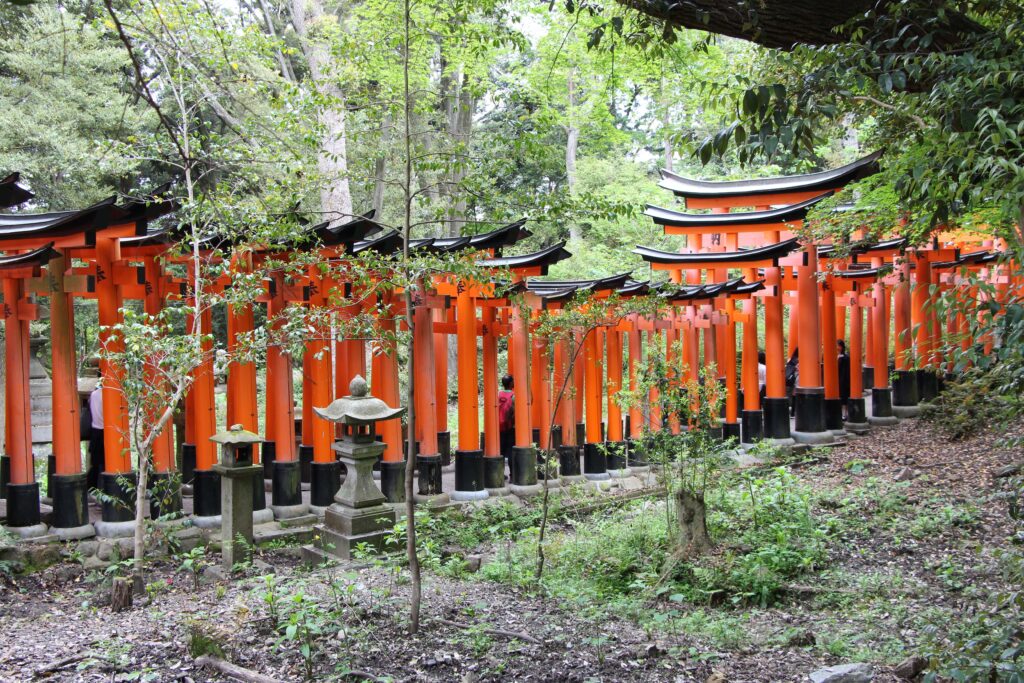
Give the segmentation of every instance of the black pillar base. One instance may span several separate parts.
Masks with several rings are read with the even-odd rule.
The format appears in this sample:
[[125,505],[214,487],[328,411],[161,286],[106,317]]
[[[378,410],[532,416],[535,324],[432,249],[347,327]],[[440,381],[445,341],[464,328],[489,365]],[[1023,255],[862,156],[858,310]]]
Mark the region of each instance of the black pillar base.
[[862,386],[866,388],[873,387],[874,385],[874,368],[870,366],[862,366]]
[[216,516],[221,514],[221,476],[213,470],[198,470],[194,471],[193,488],[193,515],[198,516]]
[[650,465],[647,459],[647,453],[643,440],[635,440],[629,437],[626,441],[627,453],[627,462],[629,466],[640,467],[645,467]]
[[441,459],[441,465],[445,467],[452,465],[451,433],[449,431],[437,432],[439,454]]
[[797,387],[794,391],[795,413],[795,431],[806,433],[818,433],[826,431],[824,387]]
[[531,438],[533,444],[540,444],[540,428],[531,428]]
[[500,456],[483,457],[483,466],[484,486],[488,489],[498,489],[505,486],[505,459]]
[[47,456],[46,494],[52,501],[53,492],[53,479],[56,475],[56,455],[52,453]]
[[824,401],[824,406],[825,428],[829,430],[842,430],[844,423],[842,413],[843,400],[839,399],[826,399]]
[[276,458],[276,443],[273,441],[267,441],[262,444],[260,449],[261,461],[264,467],[264,479],[273,479],[274,465]]
[[6,498],[7,494],[7,487],[10,481],[10,457],[6,455],[0,455],[0,498]]
[[[586,427],[585,423],[577,423],[575,427],[576,435],[576,444],[581,445],[585,443],[586,439]],[[582,446],[580,446],[580,447],[582,451]]]
[[917,406],[920,400],[920,396],[918,386],[918,372],[909,370],[897,370],[893,379],[892,392],[892,402],[894,406],[909,407]]
[[154,520],[166,515],[182,512],[182,505],[179,475],[175,472],[164,472],[162,473],[153,473],[150,478],[151,483],[150,492],[150,516]]
[[788,398],[776,398],[768,397],[763,400],[763,419],[764,437],[771,439],[786,439],[791,438],[790,419],[790,406]]
[[309,445],[299,445],[298,454],[300,466],[300,481],[307,484],[311,482],[311,466],[314,457],[313,446]]
[[723,439],[734,439],[739,442],[741,438],[741,422],[723,422],[721,426]]
[[519,486],[529,486],[537,484],[538,480],[537,465],[537,454],[535,449],[531,447],[519,447],[513,446],[511,454],[511,459],[510,468],[512,473],[511,484]]
[[310,462],[310,504],[319,507],[326,507],[334,503],[334,497],[341,485],[340,478],[340,463],[334,461],[330,462]]
[[267,506],[266,489],[263,476],[258,476],[253,479],[252,489],[253,495],[253,510],[256,511],[265,510]]
[[[118,522],[133,521],[135,513],[135,488],[137,484],[137,472],[122,473],[118,474],[103,472],[100,476],[100,489],[105,495],[114,499],[104,501],[101,506],[101,517],[103,522]],[[127,485],[122,487],[118,480],[124,481]]]
[[468,451],[456,450],[454,454],[455,470],[455,490],[470,492],[482,491],[484,487],[484,473],[483,450],[474,450]]
[[556,425],[551,428],[551,437],[550,446],[551,450],[555,451],[562,445],[562,429],[560,425]]
[[272,471],[272,505],[280,507],[302,505],[300,470],[300,465],[297,460],[289,461],[278,461],[274,460]]
[[627,413],[624,418],[624,431],[623,433],[628,435],[632,432],[631,427],[631,416]]
[[892,405],[892,389],[888,387],[884,388],[872,388],[872,416],[886,418],[891,417],[895,417]]
[[584,475],[602,474],[606,474],[608,469],[607,462],[607,455],[603,443],[584,443],[583,469]]
[[51,527],[68,529],[83,526],[89,523],[87,492],[87,475],[83,473],[66,475],[53,475],[50,480],[48,492],[52,501],[53,515],[51,523]]
[[862,424],[867,422],[866,403],[864,398],[860,397],[858,398],[851,398],[847,400],[848,422],[852,424]]
[[577,446],[573,445],[561,445],[558,447],[560,476],[580,476],[581,474],[579,454],[579,450]]
[[389,503],[400,503],[405,501],[405,472],[406,462],[404,459],[400,461],[381,461],[380,466],[380,486],[382,492]]
[[744,410],[740,412],[741,443],[751,444],[764,438],[764,431],[763,412],[760,410]]
[[40,510],[40,489],[38,481],[28,484],[8,484],[6,493],[7,509],[7,525],[11,527],[28,527],[40,524],[41,519]]
[[181,469],[182,483],[191,485],[193,481],[193,475],[196,468],[197,460],[196,446],[193,444],[186,443],[182,445],[182,462]]
[[627,467],[627,445],[625,441],[615,442],[605,442],[605,447],[607,463],[607,470],[621,470]]
[[917,377],[917,383],[920,401],[925,402],[933,401],[939,395],[939,379],[937,374],[929,369],[918,370]]
[[442,485],[442,478],[443,456],[439,455],[417,455],[418,481],[418,493],[422,496],[432,496],[441,494],[443,492]]

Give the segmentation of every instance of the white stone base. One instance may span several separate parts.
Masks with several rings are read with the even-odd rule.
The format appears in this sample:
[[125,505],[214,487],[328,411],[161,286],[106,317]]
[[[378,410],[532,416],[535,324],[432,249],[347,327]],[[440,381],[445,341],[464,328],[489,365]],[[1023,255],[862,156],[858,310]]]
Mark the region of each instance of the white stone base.
[[487,489],[479,491],[453,491],[450,495],[451,501],[464,502],[486,500],[489,496]]
[[282,506],[276,505],[270,505],[269,507],[272,511],[273,515],[276,520],[289,519],[300,517],[309,513],[309,505],[304,504]]
[[871,426],[892,426],[898,424],[899,420],[897,417],[893,416],[886,417],[871,416],[867,419]]
[[920,405],[910,406],[898,406],[894,405],[892,408],[895,416],[901,419],[907,419],[920,417],[921,409]]
[[219,528],[222,523],[222,515],[211,515],[209,516],[192,516],[192,522],[193,526],[203,529],[208,529]]
[[870,426],[868,422],[860,423],[845,422],[844,425],[845,430],[849,433],[860,436],[866,434],[870,431]]
[[35,525],[20,527],[4,526],[5,529],[12,534],[22,539],[38,538],[47,535],[49,531],[47,525],[41,523]]
[[820,445],[831,444],[835,442],[835,438],[830,431],[816,432],[808,432],[792,431],[792,437],[796,443],[812,445]]
[[510,485],[509,488],[512,494],[522,498],[529,498],[540,494],[543,490],[543,486],[540,483],[532,485]]
[[135,531],[135,521],[109,522],[98,520],[94,525],[97,537],[106,538],[123,538],[133,536]]
[[64,541],[75,540],[84,540],[96,536],[96,532],[95,527],[91,524],[87,524],[76,527],[64,528],[51,527],[50,531],[51,533]]
[[603,481],[608,481],[611,477],[610,473],[606,472],[601,473],[584,473],[583,477],[587,480],[592,482]]

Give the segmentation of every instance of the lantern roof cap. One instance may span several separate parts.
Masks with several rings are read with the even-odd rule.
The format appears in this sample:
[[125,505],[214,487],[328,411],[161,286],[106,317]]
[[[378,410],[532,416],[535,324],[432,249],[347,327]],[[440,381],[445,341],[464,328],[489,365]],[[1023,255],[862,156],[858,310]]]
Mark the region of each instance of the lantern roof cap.
[[245,430],[241,424],[235,424],[228,428],[217,433],[210,437],[211,441],[224,445],[246,445],[260,443],[264,441],[258,434]]
[[357,374],[350,383],[350,395],[337,399],[324,408],[313,407],[313,411],[322,418],[329,421],[349,425],[369,425],[376,422],[389,420],[399,417],[405,413],[405,408],[391,408],[384,401],[369,394],[369,388],[365,379]]

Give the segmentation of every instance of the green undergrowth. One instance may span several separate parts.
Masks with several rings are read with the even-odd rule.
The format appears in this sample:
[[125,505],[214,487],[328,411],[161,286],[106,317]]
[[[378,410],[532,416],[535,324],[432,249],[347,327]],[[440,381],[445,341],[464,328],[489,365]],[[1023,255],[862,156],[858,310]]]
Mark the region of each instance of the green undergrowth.
[[[621,598],[638,599],[662,598],[680,603],[714,605],[723,603],[765,605],[778,601],[786,583],[827,563],[827,529],[813,511],[814,492],[785,468],[773,468],[754,475],[737,475],[736,480],[708,494],[708,524],[716,549],[700,558],[672,559],[672,532],[675,522],[665,501],[640,501],[604,515],[598,515],[573,530],[551,533],[544,543],[545,571],[541,582],[545,590],[560,597],[587,602],[602,602]],[[507,545],[484,570],[485,577],[498,581],[530,585],[536,568],[537,534],[533,528],[525,529],[516,541]]]

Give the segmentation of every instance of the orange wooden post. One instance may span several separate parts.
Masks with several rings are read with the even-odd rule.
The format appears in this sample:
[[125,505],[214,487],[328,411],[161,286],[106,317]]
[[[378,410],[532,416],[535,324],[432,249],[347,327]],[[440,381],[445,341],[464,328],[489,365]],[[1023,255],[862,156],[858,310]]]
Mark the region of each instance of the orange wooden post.
[[[433,339],[434,355],[434,379],[436,422],[438,446],[442,467],[450,465],[452,453],[451,448],[451,437],[449,429],[448,400],[449,374],[449,336],[447,331],[435,331]],[[432,314],[434,326],[448,322],[451,318],[451,309],[447,307],[443,309],[434,309]]]
[[[325,509],[333,503],[334,497],[340,487],[340,465],[336,459],[332,448],[335,432],[334,425],[316,414],[311,408],[324,408],[332,402],[332,389],[335,383],[332,374],[332,343],[329,330],[324,323],[319,322],[314,325],[313,337],[307,343],[306,351],[309,361],[309,374],[304,374],[303,383],[309,385],[308,398],[310,405],[309,415],[312,446],[312,459],[309,463],[310,505],[315,510]],[[303,410],[303,428],[304,434],[307,411],[304,403]],[[304,389],[304,402],[307,393]],[[304,370],[307,365],[304,358]]]
[[413,372],[416,378],[414,385],[414,397],[416,401],[416,420],[420,437],[416,459],[418,475],[418,495],[434,499],[442,494],[442,467],[438,444],[438,422],[435,364],[438,355],[435,348],[434,316],[431,309],[420,300],[414,304]]
[[911,287],[911,275],[909,259],[904,256],[897,259],[895,273],[897,281],[892,290],[894,334],[893,338],[895,373],[895,379],[893,383],[892,402],[895,410],[907,413],[916,413],[919,400],[917,374],[914,370]]
[[549,355],[549,340],[539,335],[534,335],[533,344],[537,359],[534,363],[532,369],[533,375],[536,379],[536,390],[534,394],[534,401],[538,407],[537,413],[539,418],[538,425],[538,446],[546,463],[554,446],[552,442],[552,434],[554,418],[552,414],[551,395],[552,390],[549,372],[551,363]]
[[[880,279],[873,284],[871,319],[872,319],[871,334],[873,373],[872,404],[872,414],[869,420],[870,424],[877,425],[893,424],[897,421],[892,408],[892,393],[888,377],[888,331],[886,287]],[[881,259],[872,258],[872,266],[879,269],[883,264]]]
[[765,268],[765,283],[768,291],[764,299],[766,371],[766,397],[763,403],[763,421],[765,438],[783,442],[791,438],[789,401],[786,396],[785,377],[785,363],[783,331],[782,269],[779,267]]
[[191,389],[194,399],[194,433],[196,452],[196,464],[193,476],[193,512],[196,517],[215,517],[221,513],[220,475],[212,468],[217,462],[216,444],[209,439],[216,433],[213,357],[212,326],[212,312],[208,309],[201,312],[199,320],[199,333],[204,338],[201,342],[202,360],[199,366],[193,370],[193,381]]
[[559,470],[562,477],[578,480],[582,477],[580,466],[576,424],[576,394],[574,384],[574,376],[570,368],[570,340],[564,336],[557,340],[555,347],[555,367],[554,384],[552,388],[553,400],[557,402],[561,439],[558,449],[559,455]]
[[850,396],[848,400],[848,418],[845,425],[846,429],[858,434],[866,433],[868,429],[864,396],[863,375],[864,342],[863,327],[863,310],[860,304],[861,292],[858,287],[854,292],[849,306],[850,326]]
[[501,452],[498,418],[498,397],[499,375],[497,359],[497,337],[495,332],[496,318],[496,310],[493,305],[483,306],[481,317],[483,330],[482,341],[483,393],[484,441],[484,485],[490,495],[499,495],[507,492],[505,484],[504,459]]
[[618,394],[622,390],[623,376],[622,331],[609,327],[606,340],[607,359],[607,465],[610,472],[622,474],[626,467],[626,452],[623,431],[622,411],[619,402],[620,398]]
[[[655,432],[660,431],[663,427],[663,417],[661,409],[660,397],[660,393],[656,385],[652,385],[649,390],[648,401],[649,399],[648,427],[651,432]],[[647,352],[649,362],[654,357],[664,354],[662,338],[660,332],[656,329],[648,331],[648,337]]]
[[[300,464],[300,478],[302,482],[308,484],[310,480],[310,467],[314,457],[314,429],[313,394],[315,385],[316,361],[314,357],[322,348],[322,343],[318,338],[320,334],[314,331],[311,335],[306,337],[302,355],[302,383],[300,443],[298,449],[298,453]],[[333,383],[333,378],[329,374],[325,379]]]
[[[375,366],[373,377],[374,395],[381,399],[389,406],[399,406],[401,401],[398,381],[397,350],[396,343],[398,297],[392,292],[387,292],[381,296],[384,312],[378,323],[384,337],[374,358]],[[388,420],[378,425],[379,436],[385,447],[380,465],[380,486],[382,492],[390,503],[405,502],[405,484],[404,433],[401,420]]]
[[456,332],[458,375],[458,411],[459,421],[458,448],[455,453],[455,489],[452,495],[452,500],[480,500],[488,497],[484,484],[484,472],[483,453],[480,448],[479,387],[477,372],[477,321],[475,300],[467,285],[460,284],[460,290],[456,299]]
[[810,443],[831,442],[833,437],[826,429],[824,390],[821,379],[821,337],[823,325],[820,316],[817,274],[817,247],[811,243],[804,246],[803,262],[797,269],[797,289],[799,368],[798,380],[794,395],[796,421],[793,436],[796,440]]
[[68,529],[88,529],[87,479],[82,470],[79,405],[74,335],[74,316],[71,293],[66,292],[64,274],[69,265],[64,253],[58,251],[47,265],[49,287],[52,363],[51,373],[52,385],[52,438],[55,472],[49,479],[48,493],[53,505],[52,525],[58,535],[66,534]]
[[[665,358],[666,376],[669,385],[674,388],[681,384],[681,363],[677,357],[679,332],[675,326],[675,317],[672,311],[668,311],[667,318],[670,326],[666,331],[666,354]],[[668,418],[669,429],[674,434],[680,434],[680,422],[677,413],[672,413]]]
[[[7,524],[15,533],[27,535],[42,535],[46,528],[41,526],[39,485],[35,480],[31,436],[30,396],[29,392],[28,323],[23,296],[23,284],[21,278],[5,277],[3,281],[5,327],[5,358],[7,375],[5,388],[7,428],[5,449],[11,476],[6,487],[7,511]],[[59,428],[55,422],[54,431]]]
[[583,473],[588,480],[602,480],[610,478],[607,471],[607,458],[603,443],[602,426],[602,393],[603,386],[601,369],[603,352],[600,327],[589,331],[583,341],[585,355],[579,358],[585,362],[585,407],[586,411],[585,424],[586,439],[584,447]]
[[[757,298],[751,297],[742,302],[743,323],[741,366],[743,393],[743,409],[740,414],[741,430],[741,443],[752,444],[764,437],[764,433],[760,394],[758,337],[757,316]],[[749,282],[756,281],[757,271],[749,268],[745,273],[745,279]]]
[[918,252],[915,267],[916,282],[912,294],[912,323],[916,329],[916,343],[919,359],[918,384],[920,401],[931,401],[938,396],[938,377],[933,356],[937,344],[936,321],[931,293],[932,281],[932,268],[926,252]]
[[[104,451],[105,469],[101,474],[100,489],[118,502],[103,503],[103,521],[113,523],[134,520],[134,492],[128,491],[118,483],[119,476],[134,482],[136,475],[131,469],[131,459],[126,437],[129,428],[127,407],[120,381],[122,370],[108,359],[101,358],[100,368],[103,379],[102,393],[104,434]],[[97,276],[96,289],[98,308],[98,321],[101,327],[99,336],[100,346],[110,352],[117,353],[124,349],[123,340],[115,336],[111,328],[123,321],[121,287],[116,284],[113,274],[115,265],[120,261],[120,248],[117,239],[96,235],[96,270],[104,276]]]
[[[629,389],[635,396],[638,389],[638,365],[642,362],[643,352],[641,339],[642,335],[638,325],[638,316],[634,314],[629,318],[628,341],[628,367]],[[639,442],[643,435],[643,413],[639,403],[629,406],[630,461],[635,461],[635,451],[639,450]]]
[[[280,344],[279,339],[267,347],[266,358],[266,426],[268,443],[264,447],[264,455],[269,455],[269,442],[273,442],[272,483],[272,508],[275,518],[288,518],[306,513],[307,507],[302,503],[300,465],[296,454],[293,388],[291,356],[287,349]],[[267,318],[273,332],[279,332],[285,323],[282,316],[285,307],[283,274],[275,271],[272,275],[270,295],[267,308]]]
[[584,409],[585,385],[586,379],[584,370],[585,358],[585,341],[578,330],[573,333],[570,350],[567,354],[567,363],[571,365],[572,379],[570,387],[573,392],[573,401],[575,425],[575,444],[580,447],[585,441]]
[[837,305],[832,275],[827,275],[820,286],[822,351],[822,359],[824,394],[825,428],[839,435],[844,435],[842,402],[840,395],[840,382],[838,362],[838,346],[836,334]]
[[[531,394],[531,371],[529,365],[531,348],[528,325],[529,321],[529,312],[513,302],[510,311],[510,320],[511,332],[510,336],[509,363],[514,385],[515,440],[510,456],[510,475],[512,490],[518,494],[529,494],[537,491],[537,457],[532,445],[532,405],[537,402],[537,393]],[[534,376],[545,371],[536,365],[533,369]],[[538,350],[534,344],[532,351]]]
[[741,432],[739,420],[739,403],[737,369],[737,335],[735,318],[736,310],[735,300],[730,297],[725,297],[724,303],[726,320],[719,326],[719,334],[723,336],[722,352],[722,365],[724,365],[724,379],[726,387],[725,412],[725,417],[723,425],[723,438],[735,438],[738,442],[741,437]]

